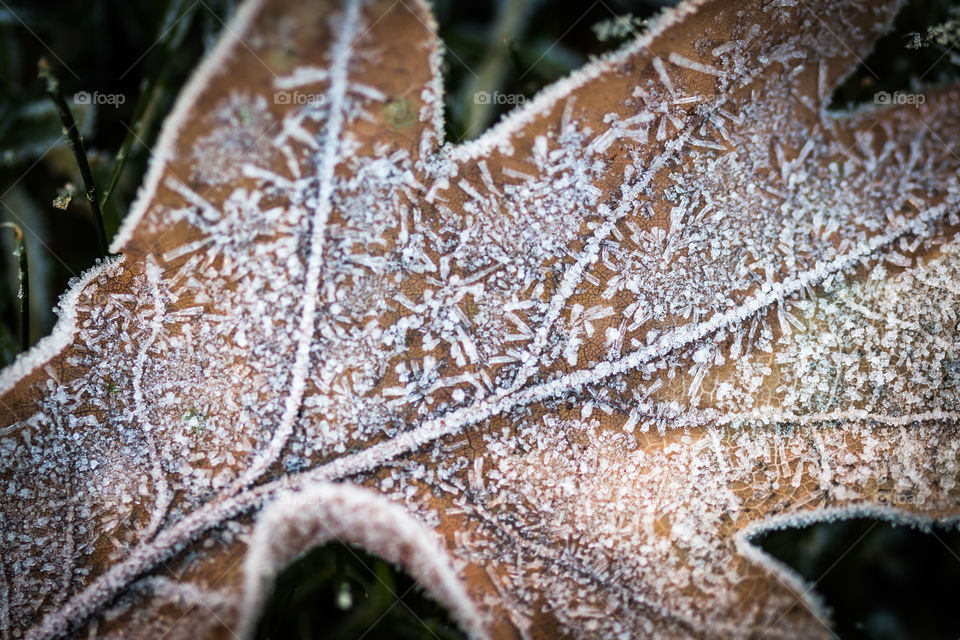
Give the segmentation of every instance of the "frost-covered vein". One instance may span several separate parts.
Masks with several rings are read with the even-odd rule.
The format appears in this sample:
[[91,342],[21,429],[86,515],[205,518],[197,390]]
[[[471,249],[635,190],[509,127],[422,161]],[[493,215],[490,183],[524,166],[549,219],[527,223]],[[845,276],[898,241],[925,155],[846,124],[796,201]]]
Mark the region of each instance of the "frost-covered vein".
[[203,533],[240,514],[258,508],[282,491],[291,489],[300,490],[318,480],[336,480],[332,475],[325,475],[322,468],[309,475],[285,476],[278,480],[251,488],[220,500],[208,503],[161,531],[151,540],[139,545],[124,559],[113,565],[84,589],[72,597],[61,607],[46,614],[38,625],[29,630],[25,637],[29,640],[50,640],[66,635],[74,624],[80,623],[106,604],[146,572],[183,549]]
[[231,487],[231,492],[239,490],[253,482],[277,459],[291,434],[305,392],[311,344],[313,340],[323,257],[323,246],[334,186],[334,173],[339,157],[340,138],[345,120],[345,101],[348,85],[348,66],[351,56],[352,43],[359,26],[359,0],[351,0],[347,5],[342,25],[331,52],[333,63],[329,72],[330,87],[326,95],[330,104],[324,139],[318,161],[318,189],[316,207],[313,216],[302,308],[296,335],[296,351],[291,373],[290,392],[286,399],[280,422],[264,452]]
[[111,600],[145,572],[181,550],[203,532],[225,521],[260,505],[271,493],[261,489],[253,489],[219,502],[209,503],[167,528],[160,531],[153,540],[139,545],[125,559],[111,567],[88,586],[68,600],[62,607],[46,614],[38,625],[30,629],[24,637],[28,640],[50,640],[64,636],[73,628]]
[[[290,390],[280,422],[263,454],[232,486],[230,492],[235,493],[255,481],[279,455],[290,435],[305,391],[307,370],[315,320],[323,254],[323,240],[330,211],[334,172],[338,160],[340,139],[345,119],[344,111],[348,69],[353,39],[358,31],[359,17],[359,0],[351,0],[347,5],[339,35],[331,51],[333,62],[329,73],[330,89],[327,94],[330,105],[325,137],[318,160],[318,188],[316,208],[313,216],[302,312],[299,320]],[[267,493],[262,490],[241,493],[233,498],[205,505],[172,526],[159,532],[150,542],[146,540],[135,548],[127,559],[115,565],[58,609],[49,613],[27,634],[27,638],[54,638],[66,634],[74,622],[84,619],[112,598],[146,570],[176,552],[202,532],[258,504]],[[145,348],[139,356],[134,375],[135,395],[142,403],[142,393],[139,388],[145,354]],[[196,205],[209,206],[206,202],[195,202],[188,190],[169,185]],[[149,429],[145,429],[149,446],[154,449]],[[156,315],[153,322],[160,323],[162,316]],[[151,531],[160,523],[151,521]]]
[[[651,165],[629,189],[625,186],[618,206],[612,216],[599,225],[591,235],[579,257],[565,272],[558,290],[552,297],[543,322],[537,331],[526,358],[520,367],[513,384],[498,393],[498,397],[504,397],[517,391],[534,374],[541,354],[547,343],[551,330],[561,314],[569,298],[583,279],[588,267],[598,260],[602,243],[614,230],[618,222],[632,210],[633,201],[647,186],[660,169],[675,161],[687,142],[696,139],[693,135],[697,128],[686,123],[679,135],[665,144],[664,151],[658,155]],[[764,66],[744,73],[739,84],[743,86],[761,77],[768,67]],[[705,106],[709,114],[715,113],[731,100],[728,95],[722,95]],[[653,63],[666,88],[673,94],[674,90],[659,58],[654,58]],[[703,116],[704,121],[710,116]]]
[[[512,385],[497,394],[502,397],[514,393],[532,376],[536,369],[542,352],[546,345],[553,327],[565,307],[567,301],[573,294],[583,278],[587,268],[598,260],[602,243],[612,232],[619,221],[631,211],[634,199],[650,182],[657,173],[662,168],[680,152],[691,135],[693,128],[688,126],[679,136],[665,145],[665,150],[640,177],[637,183],[628,189],[624,186],[624,192],[619,205],[612,216],[599,225],[576,260],[565,272],[557,292],[553,295],[543,321],[537,331],[528,356],[521,366]],[[720,108],[726,99],[716,101],[715,108]]]
[[633,352],[617,360],[601,362],[590,368],[572,372],[554,380],[533,386],[504,399],[512,402],[510,406],[524,405],[558,395],[627,371],[678,350],[719,330],[744,321],[755,314],[795,294],[820,283],[830,276],[848,269],[903,236],[913,234],[918,238],[929,237],[935,228],[934,222],[942,218],[949,206],[942,204],[931,208],[902,227],[874,237],[845,254],[827,262],[819,261],[809,272],[774,283],[764,283],[759,294],[750,297],[740,306],[716,315],[701,323],[684,325],[666,333],[651,345]]
[[149,257],[146,267],[146,276],[154,309],[149,325],[150,334],[138,353],[133,367],[131,379],[133,394],[133,412],[146,441],[151,465],[151,475],[157,494],[157,501],[143,536],[144,541],[150,539],[161,525],[167,513],[172,497],[166,478],[161,465],[153,435],[153,431],[143,394],[143,374],[149,352],[163,331],[163,317],[165,309],[160,289],[161,272],[159,266]]
[[389,460],[413,451],[438,438],[454,434],[466,427],[515,408],[548,399],[633,369],[678,350],[719,330],[741,322],[774,304],[820,283],[828,277],[853,266],[904,235],[913,234],[920,238],[928,237],[934,230],[934,223],[944,215],[948,207],[943,204],[922,213],[905,226],[875,237],[856,247],[850,252],[826,263],[819,261],[813,269],[799,276],[776,283],[765,283],[759,293],[747,299],[742,305],[695,325],[685,325],[665,334],[653,344],[614,361],[607,361],[516,392],[508,396],[489,397],[473,405],[427,421],[417,428],[398,434],[392,439],[330,462],[306,474],[316,473],[320,476],[340,478],[370,470]]
[[[219,501],[207,504],[161,532],[151,542],[138,546],[127,558],[116,564],[60,609],[47,615],[40,624],[27,635],[27,639],[38,640],[55,638],[66,633],[71,621],[84,619],[106,603],[146,571],[180,551],[204,532],[247,511],[258,508],[281,492],[297,491],[324,481],[337,480],[369,470],[376,464],[409,451],[412,447],[399,447],[387,442],[345,457],[305,473],[285,476]],[[894,426],[933,421],[959,421],[960,413],[940,410],[897,416],[890,416],[855,409],[802,415],[773,408],[735,414],[722,414],[714,410],[695,410],[684,413],[680,426],[704,426],[708,424],[735,424],[743,422],[810,424],[850,420],[868,421]],[[517,542],[527,550],[547,559],[554,559],[553,551],[517,536]],[[657,405],[650,404],[637,407],[654,415],[663,413]],[[583,567],[570,566],[585,575],[590,572]],[[644,600],[644,604],[658,611],[657,606]],[[594,577],[605,585],[609,582],[598,576]],[[636,600],[638,595],[630,592],[630,598]],[[671,611],[661,614],[676,617]],[[556,562],[567,562],[562,557]]]
[[695,622],[684,617],[651,599],[643,596],[638,590],[625,588],[614,578],[602,574],[595,569],[576,560],[574,555],[555,550],[548,546],[526,538],[496,518],[480,505],[469,504],[469,511],[478,518],[507,538],[517,548],[551,564],[557,569],[556,574],[575,573],[600,586],[604,591],[617,592],[624,600],[652,613],[661,619],[674,621],[689,630],[700,630]]
[[960,412],[940,409],[920,412],[893,415],[853,408],[825,412],[799,413],[775,407],[765,407],[743,412],[729,412],[710,408],[698,409],[686,409],[675,403],[654,403],[640,402],[632,408],[631,415],[642,417],[668,419],[673,427],[690,428],[764,424],[768,425],[789,424],[803,426],[830,423],[870,423],[892,427],[900,427],[927,422],[960,422]]

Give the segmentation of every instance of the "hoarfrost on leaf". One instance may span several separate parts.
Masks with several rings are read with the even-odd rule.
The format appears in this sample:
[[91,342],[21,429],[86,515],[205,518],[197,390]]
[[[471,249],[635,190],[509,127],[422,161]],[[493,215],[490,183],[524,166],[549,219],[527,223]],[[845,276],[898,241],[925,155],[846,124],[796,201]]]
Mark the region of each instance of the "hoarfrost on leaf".
[[829,636],[822,607],[794,576],[750,545],[751,535],[772,527],[863,512],[917,523],[957,519],[960,403],[960,272],[957,89],[932,90],[924,103],[844,114],[826,111],[831,90],[890,24],[897,2],[865,1],[786,3],[693,0],[666,12],[637,40],[552,87],[471,144],[443,145],[440,50],[429,11],[420,2],[249,0],[188,86],[166,124],[143,191],[112,248],[123,254],[89,271],[64,295],[56,332],[0,375],[5,412],[0,441],[0,637],[217,637],[250,633],[269,584],[285,562],[334,537],[362,544],[418,575],[473,637],[806,637]]

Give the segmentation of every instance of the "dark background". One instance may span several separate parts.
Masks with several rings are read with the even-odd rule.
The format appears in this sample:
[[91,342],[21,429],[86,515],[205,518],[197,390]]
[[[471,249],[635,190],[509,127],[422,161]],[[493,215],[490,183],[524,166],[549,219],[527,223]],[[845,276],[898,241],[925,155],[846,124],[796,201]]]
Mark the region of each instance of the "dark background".
[[[55,319],[50,310],[71,279],[96,261],[98,250],[89,204],[77,194],[65,211],[54,208],[51,201],[69,184],[80,185],[76,164],[61,136],[61,125],[36,73],[38,58],[47,57],[68,98],[78,91],[123,95],[123,105],[74,109],[86,137],[91,166],[101,191],[110,181],[118,151],[127,143],[131,151],[105,210],[108,235],[114,231],[135,194],[160,124],[191,70],[215,40],[236,1],[230,0],[89,0],[82,2],[0,2],[0,221],[16,221],[27,234],[31,272],[32,342],[49,333]],[[861,518],[770,533],[756,540],[764,549],[796,569],[832,608],[838,638],[959,638],[960,624],[956,603],[960,593],[960,533],[939,528],[924,532]],[[627,37],[599,39],[594,26],[615,16],[632,15],[637,30],[668,1],[638,0],[478,2],[434,1],[441,36],[448,48],[444,66],[448,140],[455,141],[475,137],[511,106],[505,104],[487,113],[477,111],[471,96],[477,89],[532,96],[538,89],[625,42]],[[314,551],[283,574],[261,624],[262,638],[461,638],[442,609],[421,594],[409,576],[357,549],[337,544]],[[942,0],[915,0],[900,13],[896,28],[835,95],[835,107],[848,108],[871,101],[874,91],[910,90],[957,80],[958,71],[949,30],[943,42],[912,49],[913,35],[948,20],[958,7]],[[0,229],[0,364],[11,361],[18,352],[17,274],[11,234]]]

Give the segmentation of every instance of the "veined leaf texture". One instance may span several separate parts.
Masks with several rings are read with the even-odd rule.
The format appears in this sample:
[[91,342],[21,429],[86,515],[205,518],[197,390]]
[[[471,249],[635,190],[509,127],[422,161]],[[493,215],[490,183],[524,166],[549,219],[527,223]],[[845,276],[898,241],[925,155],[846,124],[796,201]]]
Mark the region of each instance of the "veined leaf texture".
[[932,90],[923,102],[838,114],[826,109],[832,90],[889,26],[898,2],[693,0],[665,12],[637,40],[547,89],[474,142],[443,143],[441,49],[429,10],[422,2],[248,0],[182,94],[164,129],[142,191],[112,247],[119,254],[85,273],[62,299],[56,331],[0,375],[0,638],[249,638],[274,577],[289,561],[330,540],[351,541],[407,568],[476,638],[828,638],[821,605],[793,574],[751,545],[750,536],[767,529],[836,516],[877,513],[903,522],[955,521],[958,511],[960,348],[958,89]]

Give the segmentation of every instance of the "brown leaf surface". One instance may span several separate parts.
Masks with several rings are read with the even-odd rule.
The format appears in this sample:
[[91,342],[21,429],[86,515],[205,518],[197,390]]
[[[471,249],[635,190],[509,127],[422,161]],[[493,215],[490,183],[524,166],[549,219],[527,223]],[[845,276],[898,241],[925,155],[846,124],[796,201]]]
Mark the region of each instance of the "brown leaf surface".
[[957,518],[960,250],[956,242],[958,89],[930,91],[923,102],[835,115],[825,109],[832,89],[888,26],[898,3],[694,0],[664,14],[636,42],[553,86],[473,143],[443,146],[440,50],[429,11],[414,0],[333,3],[249,0],[182,95],[163,133],[141,195],[113,246],[124,255],[92,269],[64,296],[56,331],[1,375],[5,426],[0,427],[0,631],[3,637],[195,638],[249,636],[276,572],[311,547],[336,539],[354,542],[407,567],[474,637],[806,638],[829,635],[822,608],[795,576],[750,545],[750,536],[772,527],[861,513],[920,523]]

